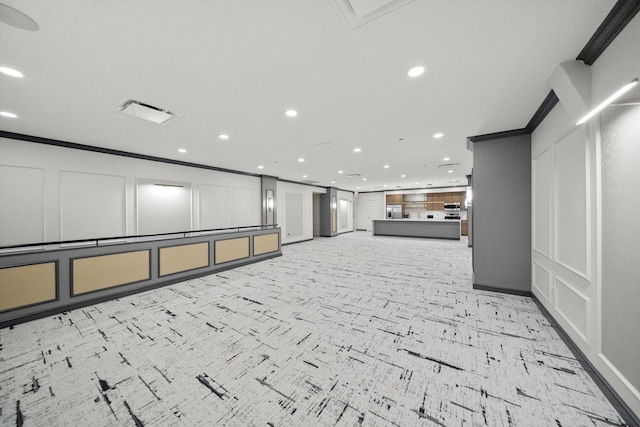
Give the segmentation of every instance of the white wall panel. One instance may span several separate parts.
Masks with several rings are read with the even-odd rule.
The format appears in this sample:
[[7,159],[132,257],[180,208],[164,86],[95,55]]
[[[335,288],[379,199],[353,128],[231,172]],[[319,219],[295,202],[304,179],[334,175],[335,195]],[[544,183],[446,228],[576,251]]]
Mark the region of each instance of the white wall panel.
[[136,234],[147,234],[166,233],[176,231],[190,231],[192,226],[191,217],[191,187],[189,183],[160,180],[138,179],[136,192],[137,196],[137,222],[138,230]]
[[229,186],[200,184],[199,189],[200,229],[204,229],[225,228],[230,227],[229,190]]
[[534,261],[533,264],[533,287],[548,301],[552,301],[553,297],[551,293],[552,289],[551,284],[551,273],[548,269],[544,267],[539,263]]
[[588,327],[590,311],[589,303],[590,299],[575,287],[571,285],[566,281],[556,277],[555,282],[555,307],[558,312],[580,337],[583,341],[588,342]]
[[551,257],[551,223],[552,219],[551,202],[552,193],[551,182],[552,170],[551,155],[551,151],[546,149],[533,159],[532,168],[532,237],[534,250],[549,258]]
[[285,193],[285,218],[286,218],[284,226],[285,235],[289,238],[295,238],[304,236],[303,217],[303,194],[295,193]]
[[235,187],[233,190],[233,203],[232,226],[251,226],[261,224],[260,214],[261,210],[261,202],[259,189],[253,188]]
[[43,170],[38,168],[20,167],[0,165],[0,246],[6,246],[24,243],[36,243],[44,241],[44,203]]
[[554,205],[555,243],[555,260],[562,265],[578,275],[588,279],[590,275],[589,267],[590,249],[591,244],[588,223],[589,219],[588,202],[588,175],[586,151],[586,142],[587,136],[584,127],[578,127],[555,144],[555,201]]
[[359,193],[355,199],[354,207],[356,220],[355,225],[355,229],[371,231],[372,229],[372,219],[384,219],[386,210],[385,193],[380,192],[378,193]]
[[82,172],[62,171],[59,178],[60,192],[60,232],[61,240],[67,240],[86,239],[98,237],[113,237],[126,235],[126,200],[125,177]]

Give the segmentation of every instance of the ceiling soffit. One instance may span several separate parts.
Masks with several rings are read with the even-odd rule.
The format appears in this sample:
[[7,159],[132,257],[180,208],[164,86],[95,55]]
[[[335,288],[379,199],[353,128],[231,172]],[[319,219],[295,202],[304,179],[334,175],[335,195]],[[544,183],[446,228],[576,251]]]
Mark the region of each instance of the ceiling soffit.
[[415,0],[334,0],[334,1],[350,28],[354,30],[367,24],[410,3]]

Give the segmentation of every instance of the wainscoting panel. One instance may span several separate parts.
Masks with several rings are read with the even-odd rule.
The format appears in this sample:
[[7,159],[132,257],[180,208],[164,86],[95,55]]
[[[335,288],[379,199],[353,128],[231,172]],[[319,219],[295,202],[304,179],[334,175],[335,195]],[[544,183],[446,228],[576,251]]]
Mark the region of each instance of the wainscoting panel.
[[125,177],[91,173],[60,171],[60,227],[61,233],[60,240],[67,240],[84,239],[96,237],[109,237],[126,235],[126,196]]
[[587,165],[586,134],[584,127],[579,127],[555,143],[556,160],[555,165],[555,201],[554,205],[555,243],[555,261],[575,273],[590,281],[590,266],[591,234],[588,225],[590,220],[588,209],[588,182],[589,170]]
[[548,269],[544,267],[538,262],[534,260],[533,265],[533,286],[540,294],[544,298],[549,301],[552,301],[553,299],[551,283],[551,273]]
[[249,257],[249,237],[242,237],[242,238],[222,240],[215,241],[215,264],[219,264],[236,260],[244,259]]
[[176,273],[209,266],[209,242],[204,242],[195,244],[165,247],[159,248],[159,276],[164,276]]
[[48,262],[37,264],[13,267],[0,268],[0,311],[9,310],[55,300],[57,297],[56,262]]
[[552,172],[551,153],[549,149],[545,150],[532,160],[532,233],[533,249],[537,251],[548,258],[551,258],[551,239],[552,213],[551,209],[552,203],[551,183],[550,176]]
[[569,325],[580,337],[585,343],[588,343],[588,330],[590,310],[590,299],[567,281],[556,277],[555,280],[555,307],[559,313]]
[[72,260],[72,295],[76,295],[151,279],[150,264],[150,251],[146,250],[138,251],[107,255],[82,258],[77,258]]
[[279,248],[279,233],[274,233],[272,234],[268,234],[256,236],[253,237],[254,241],[254,246],[253,255],[259,255],[272,252],[276,252]]
[[24,243],[36,243],[45,241],[44,230],[44,202],[43,169],[35,168],[0,165],[0,208],[0,246],[6,246]]
[[225,186],[200,184],[199,189],[200,229],[207,229],[224,228],[231,226],[229,212],[229,187]]

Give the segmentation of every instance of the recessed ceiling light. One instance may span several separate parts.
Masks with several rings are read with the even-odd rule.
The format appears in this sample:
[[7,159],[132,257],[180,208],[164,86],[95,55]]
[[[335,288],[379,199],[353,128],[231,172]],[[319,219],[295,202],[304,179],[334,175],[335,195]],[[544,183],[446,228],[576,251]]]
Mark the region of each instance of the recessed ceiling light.
[[391,166],[388,165],[384,165],[384,168],[388,168]]
[[301,177],[306,178],[307,178],[307,175],[304,175]]
[[294,117],[298,115],[297,111],[290,109],[285,112],[285,114],[289,117]]
[[335,184],[335,181],[331,181],[332,184]]
[[259,169],[263,169],[265,167],[263,165],[259,165],[258,167]]
[[367,178],[363,178],[363,181],[367,181]]
[[449,173],[453,173],[455,171],[451,170],[446,171]]
[[445,135],[442,133],[437,133],[433,135],[433,139],[434,138],[438,139],[443,137]]
[[420,183],[416,182],[415,181],[415,185],[418,185]]
[[20,78],[24,77],[23,73],[17,70],[7,67],[2,66],[1,68],[0,66],[0,72],[7,75],[14,77]]
[[230,139],[228,134],[220,134],[218,135],[219,139],[226,140]]
[[404,178],[407,176],[404,174],[400,176],[403,178]]
[[360,187],[355,187],[358,189],[360,189]]
[[0,111],[0,116],[1,116],[9,118],[17,118],[17,115],[13,113],[10,112]]
[[343,174],[343,171],[341,170],[337,172],[339,173],[337,174]]
[[423,74],[425,70],[425,68],[421,66],[417,66],[408,70],[407,74],[411,77],[415,77],[419,76]]
[[298,158],[298,162],[304,162],[304,158]]
[[177,150],[179,151],[178,152],[182,153],[186,153],[188,151],[185,149],[181,148]]
[[361,152],[361,148],[354,148],[354,149],[353,151],[357,153]]
[[445,157],[444,156],[443,161],[448,161],[451,159],[449,157]]

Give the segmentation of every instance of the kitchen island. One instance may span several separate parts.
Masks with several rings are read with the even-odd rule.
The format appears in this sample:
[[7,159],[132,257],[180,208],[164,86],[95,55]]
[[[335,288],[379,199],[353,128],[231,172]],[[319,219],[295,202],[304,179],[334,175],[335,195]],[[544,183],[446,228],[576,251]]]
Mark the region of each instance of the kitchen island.
[[373,236],[380,236],[416,237],[460,240],[460,220],[445,220],[423,219],[385,219],[383,220],[373,220]]

